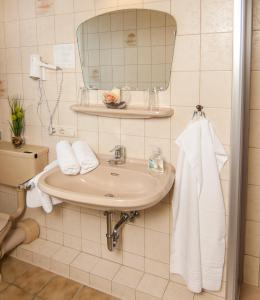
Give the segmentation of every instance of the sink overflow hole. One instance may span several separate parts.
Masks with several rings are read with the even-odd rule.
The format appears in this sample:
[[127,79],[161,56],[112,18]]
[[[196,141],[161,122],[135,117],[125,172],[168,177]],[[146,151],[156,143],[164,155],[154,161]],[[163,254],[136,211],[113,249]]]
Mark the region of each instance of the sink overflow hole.
[[119,176],[120,174],[112,172],[109,174],[112,176]]
[[116,197],[112,194],[108,193],[108,194],[103,195],[106,197]]

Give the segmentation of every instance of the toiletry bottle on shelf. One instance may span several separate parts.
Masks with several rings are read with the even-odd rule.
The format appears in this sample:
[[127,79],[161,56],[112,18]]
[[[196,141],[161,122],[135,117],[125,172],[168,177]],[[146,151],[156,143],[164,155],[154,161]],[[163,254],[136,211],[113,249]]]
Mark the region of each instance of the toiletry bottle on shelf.
[[164,161],[162,157],[160,148],[156,147],[155,147],[153,151],[153,153],[151,157],[149,158],[148,163],[148,169],[154,171],[162,173],[164,172]]

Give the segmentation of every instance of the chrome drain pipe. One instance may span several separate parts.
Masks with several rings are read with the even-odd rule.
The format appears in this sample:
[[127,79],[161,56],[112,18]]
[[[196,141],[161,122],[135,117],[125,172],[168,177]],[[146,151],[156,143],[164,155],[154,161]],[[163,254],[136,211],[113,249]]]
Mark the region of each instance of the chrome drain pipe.
[[113,249],[116,245],[119,239],[119,234],[120,230],[125,223],[129,221],[134,223],[134,219],[141,214],[137,211],[132,211],[128,213],[124,212],[121,213],[121,216],[119,220],[115,225],[113,229],[112,222],[112,220],[113,212],[109,211],[105,211],[104,215],[106,216],[107,222],[107,231],[106,235],[107,241],[107,247],[109,251],[112,251]]
[[107,232],[106,236],[107,240],[107,248],[110,250],[108,251],[112,251],[113,247],[113,240],[112,223],[112,212],[105,211],[107,212],[103,213],[106,215],[107,221]]

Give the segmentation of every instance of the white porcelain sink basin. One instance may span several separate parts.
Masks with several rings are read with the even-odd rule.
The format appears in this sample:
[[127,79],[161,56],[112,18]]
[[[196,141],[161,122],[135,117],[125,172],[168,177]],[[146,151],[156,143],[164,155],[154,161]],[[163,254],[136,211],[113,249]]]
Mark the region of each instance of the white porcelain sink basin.
[[99,156],[100,165],[93,171],[84,175],[69,176],[62,174],[58,166],[40,177],[39,184],[39,188],[44,192],[48,194],[62,199],[66,202],[91,208],[101,210],[114,210],[127,211],[144,209],[152,206],[156,204],[164,198],[170,190],[174,181],[175,172],[173,166],[166,164],[165,171],[162,175],[155,172],[149,172],[147,169],[147,162],[143,160],[128,160],[124,165],[110,166],[107,161],[107,157]]

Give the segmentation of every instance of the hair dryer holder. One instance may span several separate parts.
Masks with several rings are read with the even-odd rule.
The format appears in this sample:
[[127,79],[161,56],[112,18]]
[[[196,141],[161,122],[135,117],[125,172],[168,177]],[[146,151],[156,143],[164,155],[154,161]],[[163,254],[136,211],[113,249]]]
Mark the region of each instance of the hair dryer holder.
[[41,58],[39,54],[32,54],[30,58],[30,76],[32,79],[39,80],[46,80],[46,69],[55,70],[61,70],[61,68],[57,66],[45,63],[41,61]]

